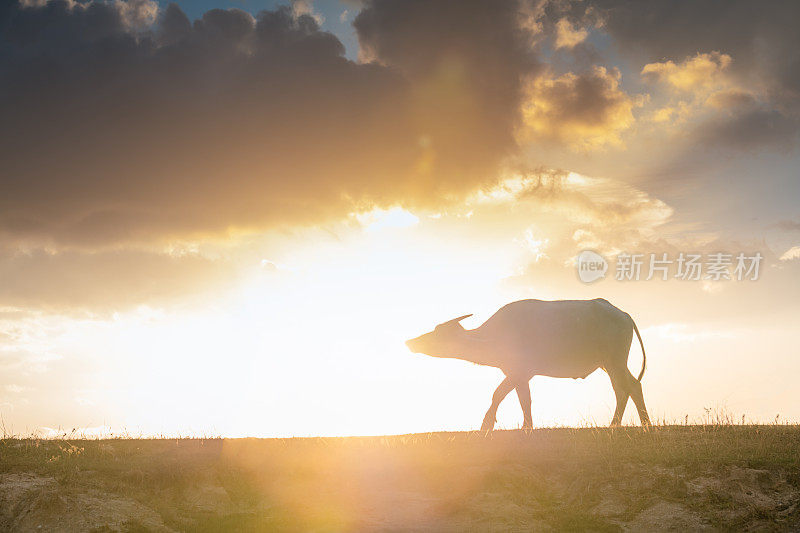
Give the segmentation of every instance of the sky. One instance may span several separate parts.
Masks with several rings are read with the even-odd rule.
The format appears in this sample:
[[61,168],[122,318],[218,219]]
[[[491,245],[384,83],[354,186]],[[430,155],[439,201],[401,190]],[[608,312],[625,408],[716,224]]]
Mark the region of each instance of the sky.
[[[794,27],[800,5],[788,2],[558,0],[478,1],[353,0],[285,3],[269,1],[27,0],[0,3],[0,421],[7,434],[270,436],[357,435],[477,429],[503,375],[495,368],[410,353],[403,343],[452,318],[472,312],[462,325],[476,328],[500,307],[517,299],[607,299],[634,317],[648,352],[643,391],[652,419],[669,422],[701,422],[720,415],[753,422],[800,421],[800,361],[796,336],[800,296],[800,152],[800,37]],[[534,426],[607,425],[616,404],[607,376],[600,370],[583,380],[534,377],[532,384]],[[604,278],[582,282],[576,257],[588,249],[608,264]],[[498,411],[498,427],[519,428],[523,416],[511,395]],[[697,254],[703,270],[697,279],[680,279],[677,259]],[[736,279],[738,255],[758,258],[758,270]],[[648,276],[651,256],[669,261],[666,280]],[[640,280],[623,269],[629,255],[643,261]],[[628,365],[638,375],[642,353],[633,346]],[[715,253],[730,261],[716,261],[733,279],[713,275]],[[639,422],[630,404],[624,421]]]

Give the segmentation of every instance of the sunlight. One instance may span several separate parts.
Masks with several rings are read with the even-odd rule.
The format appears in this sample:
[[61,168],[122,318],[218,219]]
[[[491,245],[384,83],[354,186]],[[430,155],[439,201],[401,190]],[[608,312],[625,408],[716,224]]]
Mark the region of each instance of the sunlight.
[[[223,290],[215,289],[189,304],[169,309],[145,306],[114,314],[112,320],[75,320],[48,336],[34,323],[18,337],[40,357],[29,361],[41,370],[73,360],[72,407],[81,428],[107,427],[137,435],[218,435],[233,436],[372,435],[421,431],[477,429],[502,375],[497,369],[410,353],[403,341],[431,330],[436,324],[470,312],[475,315],[462,323],[467,328],[477,327],[504,304],[521,298],[592,298],[601,294],[615,301],[629,299],[626,285],[576,285],[570,266],[552,260],[564,256],[564,242],[586,242],[589,231],[575,228],[594,214],[560,209],[554,197],[527,193],[530,182],[513,175],[494,189],[476,196],[461,209],[426,217],[398,207],[368,211],[332,225],[293,232],[290,236],[269,232],[228,248],[193,248],[192,255],[225,254],[240,276]],[[534,426],[606,425],[614,408],[614,397],[605,374],[596,372],[583,381],[537,377],[532,382]],[[659,223],[670,209],[633,188],[572,173],[566,181],[604,201],[622,193],[643,206],[634,216]],[[642,329],[649,354],[666,354],[673,343],[691,339],[700,347],[705,340],[724,341],[729,333],[714,334],[664,322]],[[668,372],[652,361],[647,374],[649,398],[669,396]],[[499,407],[499,428],[517,428],[521,422],[519,404],[512,393]],[[641,361],[638,347],[632,349],[628,367],[638,369]],[[638,315],[652,311],[641,303],[630,307]],[[635,411],[629,408],[624,421],[635,422]],[[80,365],[92,368],[92,373],[80,372]]]
[[[433,328],[437,323],[470,312],[476,315],[463,323],[467,327],[476,327],[513,296],[505,282],[509,266],[524,250],[533,261],[541,257],[548,239],[539,231],[535,240],[529,230],[516,239],[514,228],[500,244],[494,237],[481,242],[468,226],[459,230],[474,237],[453,236],[450,217],[422,220],[405,211],[379,212],[364,221],[367,231],[342,226],[334,239],[325,232],[309,234],[307,244],[287,249],[284,254],[258,261],[258,267],[234,290],[192,310],[155,317],[146,310],[117,319],[105,349],[121,354],[116,371],[125,376],[123,388],[104,400],[117,407],[139,432],[238,436],[367,435],[420,431],[476,429],[501,376],[497,370],[455,360],[437,359],[408,352],[403,341]],[[538,426],[604,423],[614,405],[606,376],[596,373],[584,381],[538,378],[533,381],[534,423]],[[520,425],[519,405],[513,395],[503,403],[498,415],[499,427],[515,428]]]
[[[426,384],[438,380],[429,360],[408,353],[403,341],[462,311],[489,312],[495,299],[491,289],[500,280],[505,268],[503,257],[478,259],[475,250],[442,241],[433,228],[404,227],[413,215],[395,212],[370,223],[368,233],[351,230],[338,240],[320,238],[268,263],[289,266],[259,269],[234,292],[206,307],[187,313],[168,315],[155,322],[141,315],[118,319],[115,351],[126,351],[136,363],[123,369],[129,381],[124,396],[135,405],[129,420],[145,420],[144,432],[157,432],[169,429],[227,435],[336,435],[396,433],[424,425],[425,407],[418,398],[403,399],[420,386],[419,372],[432,373],[425,380]],[[494,373],[451,361],[460,374]],[[426,393],[429,401],[445,392],[436,386]],[[485,287],[483,300],[477,290],[463,290],[472,284]],[[432,417],[426,422],[433,429],[442,423]],[[387,385],[386,367],[394,369]],[[440,375],[438,379],[451,383],[456,380]],[[474,416],[462,420],[472,426]]]
[[368,231],[378,231],[388,228],[404,228],[412,226],[419,222],[419,218],[413,214],[399,207],[395,207],[388,210],[374,209],[368,212],[356,214],[355,216],[359,223]]

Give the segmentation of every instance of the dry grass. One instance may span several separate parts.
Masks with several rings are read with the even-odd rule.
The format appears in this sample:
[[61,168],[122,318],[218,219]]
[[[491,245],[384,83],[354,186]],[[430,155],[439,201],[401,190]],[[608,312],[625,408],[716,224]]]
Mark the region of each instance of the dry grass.
[[[375,530],[595,530],[743,529],[794,530],[800,528],[800,427],[792,425],[763,426],[715,424],[692,426],[658,426],[646,431],[639,428],[544,429],[531,432],[501,431],[486,435],[475,433],[439,433],[384,437],[288,439],[74,440],[3,439],[0,443],[0,528],[32,529],[61,526],[66,529],[127,530],[255,531],[282,530],[352,531]],[[96,511],[87,517],[87,507]]]

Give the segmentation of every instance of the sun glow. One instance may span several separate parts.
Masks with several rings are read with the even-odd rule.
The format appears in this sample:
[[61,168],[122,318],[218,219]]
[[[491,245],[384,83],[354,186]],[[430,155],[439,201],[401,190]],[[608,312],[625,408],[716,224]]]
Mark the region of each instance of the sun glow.
[[[293,247],[283,256],[264,261],[235,290],[198,308],[173,312],[155,320],[142,311],[118,318],[114,327],[117,332],[105,347],[127,363],[114,371],[127,377],[122,392],[110,404],[130,403],[120,407],[130,421],[141,424],[128,430],[148,433],[173,432],[258,436],[319,434],[327,435],[395,433],[423,428],[442,429],[444,419],[421,421],[426,402],[472,382],[487,382],[476,390],[492,388],[496,373],[454,361],[433,361],[409,353],[402,342],[454,314],[493,307],[482,303],[496,298],[490,289],[502,278],[508,254],[472,250],[436,236],[435,228],[417,226],[417,216],[396,209],[365,219],[363,229],[344,229],[336,239],[322,232],[310,235],[307,246]],[[461,419],[448,417],[451,428],[473,425],[474,413]],[[441,374],[448,367],[451,375]]]
[[[427,431],[476,429],[502,376],[501,371],[456,360],[440,359],[409,353],[403,341],[432,329],[437,323],[472,312],[464,327],[477,327],[504,303],[527,297],[550,298],[571,296],[553,280],[516,285],[513,280],[525,265],[552,266],[549,255],[563,225],[564,210],[535,209],[537,198],[526,194],[527,182],[517,177],[465,205],[471,216],[458,212],[427,216],[397,207],[354,215],[338,225],[287,234],[266,234],[225,252],[241,274],[236,283],[176,307],[153,309],[144,307],[114,316],[113,320],[83,321],[70,338],[91,340],[91,346],[82,348],[92,359],[82,359],[94,374],[81,377],[87,384],[75,399],[84,415],[79,425],[117,434],[243,436],[364,435]],[[606,423],[614,404],[606,376],[597,373],[582,381],[534,378],[534,424],[541,425]],[[498,427],[519,427],[522,418],[513,394],[498,411]],[[67,336],[54,352],[78,356],[82,351]],[[570,178],[583,187],[595,182]],[[592,289],[574,297],[595,297]],[[576,283],[570,275],[567,285],[575,291]],[[106,360],[96,354],[114,354]],[[207,253],[201,247],[191,253]]]
[[[681,404],[671,397],[676,386],[668,365],[678,352],[684,358],[702,357],[712,341],[738,354],[750,348],[724,328],[710,332],[674,321],[684,310],[653,308],[651,300],[628,285],[610,282],[589,285],[578,282],[568,256],[589,243],[601,251],[611,232],[649,235],[672,216],[671,207],[637,189],[610,180],[569,173],[545,173],[537,175],[510,174],[495,187],[474,194],[461,205],[435,214],[412,212],[399,207],[361,212],[326,227],[244,236],[226,243],[174,246],[170,254],[180,258],[225,258],[227,282],[169,306],[147,306],[94,319],[33,320],[17,347],[37,353],[31,373],[58,367],[66,378],[56,393],[66,402],[39,433],[47,435],[63,434],[62,419],[90,434],[248,436],[371,435],[428,431],[477,429],[502,375],[499,370],[452,359],[440,359],[409,353],[403,342],[453,317],[474,313],[463,325],[474,329],[505,303],[524,298],[559,299],[605,297],[640,319],[649,356],[646,395],[651,405],[672,405],[681,418],[702,408],[696,397]],[[533,421],[536,426],[608,424],[615,404],[607,376],[599,370],[584,380],[533,378]],[[516,428],[522,423],[519,406],[513,392],[498,410],[498,428]],[[632,348],[628,366],[637,372],[641,361],[638,347]],[[751,400],[746,411],[754,416],[773,416]],[[25,381],[8,389],[8,395],[25,395]],[[638,207],[630,212],[617,208],[622,200]],[[628,409],[625,421],[635,421],[634,409]],[[656,408],[650,408],[654,417],[666,416]],[[658,322],[661,312],[671,320]]]
[[[108,389],[89,391],[86,396],[112,420],[128,420],[124,429],[131,433],[248,436],[362,435],[476,428],[502,375],[498,370],[455,360],[437,359],[408,352],[403,341],[433,328],[438,323],[469,312],[476,315],[464,322],[465,327],[477,327],[504,303],[526,297],[549,297],[547,286],[531,294],[507,282],[515,264],[543,260],[549,232],[546,222],[532,233],[529,216],[497,219],[491,206],[477,210],[469,220],[454,214],[437,218],[418,216],[398,208],[361,215],[356,226],[347,223],[333,229],[314,230],[294,239],[305,244],[284,247],[271,242],[269,259],[245,257],[254,264],[236,287],[190,307],[155,313],[143,308],[102,327],[108,334],[93,333],[97,350],[115,354],[116,364],[108,365],[107,379],[114,383]],[[585,381],[534,379],[534,422],[538,425],[606,423],[614,404],[607,378],[598,372]],[[517,400],[511,395],[498,412],[498,427],[517,428],[521,421]],[[90,419],[86,426],[105,425],[105,419]]]
[[[330,226],[253,236],[226,244],[176,247],[178,256],[225,258],[231,282],[171,306],[141,308],[94,319],[65,319],[59,324],[34,319],[19,346],[38,354],[27,371],[37,373],[57,366],[67,378],[57,393],[67,401],[40,433],[44,435],[62,434],[61,418],[91,434],[245,436],[375,435],[427,431],[477,429],[502,376],[499,370],[452,359],[440,359],[409,353],[403,342],[453,317],[474,313],[463,325],[474,329],[502,305],[523,298],[560,299],[605,297],[639,318],[648,352],[647,399],[654,405],[673,405],[673,412],[696,413],[704,403],[689,393],[683,403],[673,397],[677,384],[668,366],[678,352],[683,359],[702,357],[712,341],[737,354],[747,349],[744,338],[734,337],[724,328],[710,332],[671,320],[659,326],[658,313],[680,317],[681,309],[655,309],[647,296],[608,281],[593,286],[578,282],[571,263],[563,260],[576,247],[592,241],[600,249],[612,227],[649,232],[672,216],[670,207],[629,186],[573,173],[540,178],[511,175],[494,188],[474,194],[462,205],[431,215],[396,207],[362,212]],[[536,426],[608,424],[615,404],[607,376],[599,370],[584,380],[533,378],[533,421]],[[522,414],[513,393],[499,408],[497,428],[519,428]],[[618,197],[640,206],[635,211],[613,214]],[[628,367],[637,372],[641,361],[638,347],[632,348]],[[8,389],[8,394],[24,395],[24,383]],[[759,417],[758,402],[750,401],[747,412]],[[634,409],[627,410],[626,421],[635,421]]]

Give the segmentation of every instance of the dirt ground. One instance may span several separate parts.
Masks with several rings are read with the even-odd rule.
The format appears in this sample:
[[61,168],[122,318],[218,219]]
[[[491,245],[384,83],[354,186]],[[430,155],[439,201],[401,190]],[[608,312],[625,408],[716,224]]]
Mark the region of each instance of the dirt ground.
[[443,433],[389,437],[305,439],[52,441],[5,439],[0,444],[0,529],[15,531],[571,531],[775,531],[800,529],[800,428],[793,426],[673,427],[569,430],[505,431],[484,435],[477,433]]

